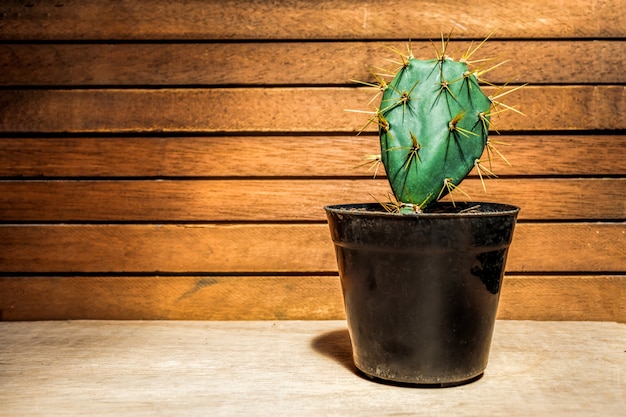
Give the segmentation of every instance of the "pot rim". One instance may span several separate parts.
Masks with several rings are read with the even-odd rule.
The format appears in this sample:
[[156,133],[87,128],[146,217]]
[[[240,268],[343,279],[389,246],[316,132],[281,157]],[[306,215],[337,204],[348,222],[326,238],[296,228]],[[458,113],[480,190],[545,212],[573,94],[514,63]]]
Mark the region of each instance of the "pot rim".
[[381,204],[376,202],[371,203],[351,203],[327,205],[323,209],[328,213],[342,215],[399,218],[473,218],[480,217],[517,216],[521,208],[509,204],[489,202],[462,202],[454,204],[450,202],[437,202],[430,205],[424,213],[413,213],[405,214],[388,212],[384,210]]

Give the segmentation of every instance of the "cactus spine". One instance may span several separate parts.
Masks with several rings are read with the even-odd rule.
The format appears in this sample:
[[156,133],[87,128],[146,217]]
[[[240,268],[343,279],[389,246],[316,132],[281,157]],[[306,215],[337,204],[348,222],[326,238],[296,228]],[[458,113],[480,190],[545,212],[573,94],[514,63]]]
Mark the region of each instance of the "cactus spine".
[[[442,49],[433,60],[422,60],[414,58],[410,50],[405,54],[395,50],[403,59],[389,84],[377,77],[382,95],[380,105],[371,121],[378,124],[381,150],[380,158],[384,166],[394,195],[398,203],[395,207],[402,213],[417,212],[455,189],[474,167],[481,169],[479,158],[490,144],[488,138],[490,116],[496,102],[481,90],[477,75],[486,72],[470,71],[468,64],[469,58],[480,45],[457,61],[446,55],[447,41],[442,40]],[[489,169],[482,168],[489,175],[493,175]]]

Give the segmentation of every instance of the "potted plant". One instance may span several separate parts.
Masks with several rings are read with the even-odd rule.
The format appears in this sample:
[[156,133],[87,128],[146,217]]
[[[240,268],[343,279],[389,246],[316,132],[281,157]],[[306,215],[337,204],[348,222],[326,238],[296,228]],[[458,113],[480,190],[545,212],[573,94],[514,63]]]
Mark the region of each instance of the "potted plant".
[[481,44],[469,50],[457,61],[446,54],[449,41],[442,38],[442,46],[434,59],[422,60],[414,58],[409,45],[406,53],[395,50],[401,58],[388,83],[382,74],[375,74],[377,88],[382,97],[369,122],[378,125],[381,153],[372,160],[383,163],[393,194],[389,202],[325,206],[331,234],[335,247],[355,365],[367,376],[380,381],[421,385],[448,386],[471,382],[481,377],[487,364],[506,259],[519,208],[505,204],[438,201],[444,196],[456,190],[463,179],[475,168],[481,178],[492,175],[490,164],[492,155],[500,155],[488,138],[491,117],[501,109],[516,110],[501,103],[498,98],[510,92],[487,96],[481,88],[481,77],[487,70],[474,67],[471,58]]

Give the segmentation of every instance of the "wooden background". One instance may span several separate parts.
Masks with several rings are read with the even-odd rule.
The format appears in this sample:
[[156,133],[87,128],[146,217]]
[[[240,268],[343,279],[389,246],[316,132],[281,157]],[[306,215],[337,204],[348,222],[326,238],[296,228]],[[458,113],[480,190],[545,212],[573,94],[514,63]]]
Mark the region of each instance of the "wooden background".
[[457,56],[492,31],[496,33],[477,55],[512,60],[487,76],[493,83],[531,84],[506,98],[527,116],[506,112],[494,120],[504,152],[513,165],[493,164],[501,178],[487,183],[488,195],[484,195],[475,174],[462,187],[476,199],[512,203],[523,207],[508,262],[499,315],[503,319],[573,320],[609,320],[626,322],[626,94],[626,7],[623,0],[401,1],[204,1],[31,0],[2,2],[0,6],[0,311],[2,320],[65,319],[342,319],[343,309],[333,250],[322,206],[334,203],[371,201],[388,193],[386,179],[358,166],[367,154],[379,153],[374,129],[355,136],[368,116],[343,110],[366,108],[372,92],[349,81],[370,79],[369,66],[389,66],[390,46],[402,48],[410,37],[415,56],[429,58],[435,53],[429,40],[453,30],[451,54]]

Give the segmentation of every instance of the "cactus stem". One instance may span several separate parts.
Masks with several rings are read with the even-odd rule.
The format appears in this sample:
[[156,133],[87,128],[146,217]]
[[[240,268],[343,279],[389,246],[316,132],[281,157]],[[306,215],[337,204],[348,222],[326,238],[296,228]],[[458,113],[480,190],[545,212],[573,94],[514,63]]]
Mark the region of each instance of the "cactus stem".
[[[400,203],[400,208],[399,212],[404,214],[409,213],[423,213],[422,209],[430,198],[432,194],[431,192],[420,204],[415,203],[412,199],[409,203],[401,202]],[[404,190],[407,191],[408,193],[408,190]]]
[[[476,53],[491,36],[487,36],[484,40],[470,43],[459,61],[451,57],[451,35],[441,34],[440,42],[435,39],[430,42],[437,55],[430,59],[414,59],[410,42],[405,49],[401,46],[388,48],[394,54],[389,61],[396,67],[393,71],[381,68],[371,71],[374,78],[361,85],[376,89],[376,97],[382,96],[377,107],[370,101],[369,105],[375,107],[375,112],[367,112],[369,119],[362,131],[372,123],[377,124],[381,155],[369,156],[365,164],[376,175],[382,162],[396,202],[381,204],[391,211],[406,214],[415,213],[449,193],[453,206],[463,193],[471,201],[471,197],[458,186],[473,169],[477,170],[484,190],[486,190],[485,177],[495,177],[491,162],[497,156],[510,164],[489,139],[488,135],[494,131],[495,117],[505,111],[521,112],[512,106],[502,103],[507,95],[525,86],[497,86],[483,79],[506,62],[496,58],[479,60]],[[494,86],[491,96],[485,95],[484,85]],[[414,203],[423,199],[422,205]]]

